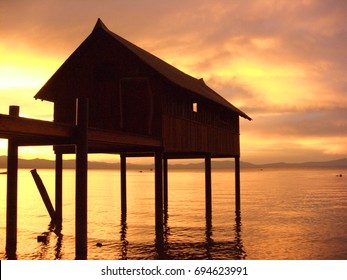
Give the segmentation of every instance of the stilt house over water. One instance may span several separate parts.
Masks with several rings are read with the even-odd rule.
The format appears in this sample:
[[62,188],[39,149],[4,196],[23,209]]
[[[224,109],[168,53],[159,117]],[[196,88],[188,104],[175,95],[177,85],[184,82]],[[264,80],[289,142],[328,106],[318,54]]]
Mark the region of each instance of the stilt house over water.
[[[184,73],[162,60],[113,33],[99,19],[94,29],[90,35],[73,53],[42,88],[37,94],[35,98],[54,102],[54,121],[71,124],[75,124],[76,112],[76,98],[85,97],[89,98],[89,126],[95,128],[141,135],[159,139],[164,153],[177,153],[184,154],[207,153],[217,157],[230,157],[239,156],[240,152],[239,141],[239,116],[250,119],[247,115],[235,107],[205,84],[204,79],[196,79]],[[135,147],[113,146],[106,149],[102,147],[89,147],[90,151],[100,152],[143,151],[139,142]]]
[[55,209],[50,211],[56,223],[62,225],[62,192],[63,154],[76,153],[76,186],[75,225],[76,259],[87,259],[87,204],[87,195],[88,153],[101,153],[120,154],[121,176],[120,188],[122,220],[126,218],[126,158],[132,156],[154,156],[155,170],[155,216],[156,248],[164,248],[164,218],[168,210],[168,159],[177,158],[201,158],[205,160],[205,191],[206,225],[211,228],[212,207],[211,184],[211,158],[235,158],[235,205],[236,213],[240,213],[240,165],[239,118],[252,119],[206,85],[202,79],[196,79],[184,73],[160,59],[113,33],[99,19],[91,34],[87,38],[72,54],[40,90],[34,98],[54,102],[54,121],[50,122],[19,117],[19,106],[11,106],[9,115],[0,114],[0,138],[8,138],[6,251],[9,258],[15,258],[17,245],[17,236],[18,146],[53,145],[56,154]]

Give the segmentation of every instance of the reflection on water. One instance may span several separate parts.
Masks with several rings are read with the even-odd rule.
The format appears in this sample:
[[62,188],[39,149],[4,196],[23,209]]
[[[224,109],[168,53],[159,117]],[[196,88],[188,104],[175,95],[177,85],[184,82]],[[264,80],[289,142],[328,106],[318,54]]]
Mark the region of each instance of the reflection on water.
[[[62,257],[63,234],[61,233],[62,229],[62,225],[57,225],[52,222],[48,225],[48,231],[44,232],[37,236],[38,250],[33,259],[49,259],[48,255],[50,254],[50,248],[52,247],[51,240],[52,235],[54,235],[55,242],[53,246],[54,250],[54,259],[57,260],[61,259]],[[5,256],[5,259],[12,260],[17,260],[16,248],[7,248]]]
[[148,251],[144,258],[149,258],[148,252],[155,250],[153,258],[162,260],[181,259],[206,259],[210,260],[215,259],[245,259],[247,255],[244,249],[241,236],[241,216],[239,212],[235,217],[234,232],[230,232],[230,241],[218,242],[213,239],[213,228],[211,219],[206,219],[205,238],[205,242],[170,242],[170,237],[169,216],[167,211],[164,216],[164,231],[156,231],[154,244],[147,247],[143,245],[130,245],[127,239],[127,229],[126,212],[121,214],[121,221],[120,242],[119,251],[120,249],[119,259],[124,260],[128,259],[128,247],[139,252]]
[[[120,223],[120,243],[116,242],[106,243],[96,243],[95,246],[107,248],[108,255],[110,250],[119,250],[119,259],[124,260],[128,260],[128,247],[139,252],[147,252],[147,255],[143,255],[144,258],[150,258],[148,252],[154,251],[153,258],[157,259],[165,260],[178,259],[245,259],[247,255],[244,250],[241,235],[241,219],[240,215],[236,215],[235,219],[234,232],[230,232],[230,241],[217,242],[213,238],[213,228],[211,219],[206,221],[205,238],[205,242],[170,242],[169,214],[165,215],[164,231],[160,237],[156,231],[155,241],[153,245],[148,244],[147,246],[130,244],[127,240],[127,226],[126,213],[122,213]],[[49,259],[49,249],[54,246],[54,259],[58,260],[63,258],[63,254],[62,250],[63,244],[63,234],[60,233],[63,228],[50,224],[47,232],[41,233],[42,240],[38,241],[39,246],[36,254],[35,259]],[[51,238],[53,234],[55,238]]]
[[17,254],[15,249],[12,250],[12,248],[9,249],[8,248],[4,256],[4,259],[9,260],[17,260]]
[[229,233],[229,240],[221,241],[217,241],[213,239],[214,228],[213,227],[213,220],[207,220],[205,230],[205,238],[204,242],[170,242],[170,232],[165,230],[165,237],[164,235],[165,244],[158,247],[166,249],[162,252],[157,252],[160,259],[211,259],[245,259],[247,255],[244,248],[241,236],[241,216],[236,214],[235,220],[234,231]]
[[[34,259],[47,259],[51,258],[48,256],[50,253],[50,248],[54,247],[54,260],[58,260],[62,259],[63,254],[62,250],[63,244],[63,234],[61,233],[62,229],[62,225],[57,225],[52,222],[48,225],[48,231],[44,232],[37,236],[38,248],[37,254]],[[51,242],[52,238],[53,239],[55,240]],[[54,242],[54,244],[50,243]]]
[[[335,177],[342,172],[334,169],[282,170],[250,170],[242,172],[242,218],[233,212],[234,206],[233,173],[219,171],[213,176],[212,203],[212,220],[205,220],[204,172],[170,172],[169,211],[164,214],[164,226],[162,232],[155,231],[154,198],[154,183],[153,172],[131,172],[127,174],[128,190],[127,213],[121,213],[119,181],[119,174],[115,171],[91,171],[89,175],[88,234],[88,259],[249,259],[347,259],[347,176]],[[6,179],[0,177],[0,259],[75,259],[75,191],[73,187],[75,182],[75,173],[69,170],[64,170],[63,209],[63,229],[48,225],[49,216],[28,170],[19,170],[18,233],[17,253],[5,252],[6,224]],[[41,172],[51,199],[54,200],[54,171],[45,170]],[[48,235],[46,242],[38,242],[36,237],[44,232]]]
[[120,259],[122,260],[126,260],[127,258],[127,252],[128,242],[126,238],[127,232],[127,230],[126,211],[122,211],[121,216],[121,227],[120,236],[121,244]]
[[[233,198],[232,193],[226,193],[222,188],[220,196],[216,190],[215,193],[221,197],[216,197],[216,207],[226,207],[219,209],[214,209],[216,215],[223,214],[222,223],[219,217],[213,219],[211,213],[208,219],[204,218],[204,177],[202,171],[201,176],[187,174],[172,174],[173,182],[179,182],[169,196],[170,211],[165,206],[163,229],[155,231],[154,218],[154,182],[152,174],[139,173],[129,173],[128,178],[128,212],[122,211],[118,201],[119,195],[116,188],[119,177],[112,177],[110,171],[100,172],[90,175],[91,180],[89,189],[88,254],[88,259],[119,259],[123,260],[132,259],[242,259],[246,258],[241,237],[241,218],[232,214],[233,205],[228,200],[224,201],[225,197]],[[41,222],[46,220],[46,211],[31,177],[27,178],[29,173],[24,170],[20,173],[20,177],[26,186],[19,184],[19,194],[26,193],[19,197],[19,214],[25,214],[24,218],[19,218],[19,223],[24,222],[25,230],[21,231],[21,224],[19,224],[18,238],[19,242],[17,250],[20,254],[19,259],[74,259],[75,255],[74,204],[74,188],[64,188],[64,208],[63,227],[49,224],[48,228]],[[45,180],[50,197],[54,199],[54,172],[43,170],[41,175]],[[74,184],[74,173],[65,170],[68,175],[65,180],[64,185],[70,186]],[[17,259],[16,253],[2,257],[8,259]],[[38,236],[43,236],[40,241],[36,240]],[[121,219],[114,219],[115,215]]]

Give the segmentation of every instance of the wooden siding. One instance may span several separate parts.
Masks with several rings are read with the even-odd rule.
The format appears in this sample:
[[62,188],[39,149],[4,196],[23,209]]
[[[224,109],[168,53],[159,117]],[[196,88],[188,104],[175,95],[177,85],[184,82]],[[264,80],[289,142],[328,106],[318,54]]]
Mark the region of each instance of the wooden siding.
[[164,115],[162,121],[163,122],[162,139],[165,152],[193,152],[212,153],[213,156],[236,156],[240,154],[239,138],[239,134],[228,129],[205,124],[181,118]]

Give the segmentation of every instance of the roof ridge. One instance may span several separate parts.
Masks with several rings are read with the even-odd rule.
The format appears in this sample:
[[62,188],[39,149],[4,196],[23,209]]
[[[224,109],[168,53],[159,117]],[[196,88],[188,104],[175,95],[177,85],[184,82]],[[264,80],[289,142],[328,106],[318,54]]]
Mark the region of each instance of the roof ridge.
[[99,17],[96,23],[92,32],[93,32],[98,29],[103,29],[109,31],[109,30],[100,18]]

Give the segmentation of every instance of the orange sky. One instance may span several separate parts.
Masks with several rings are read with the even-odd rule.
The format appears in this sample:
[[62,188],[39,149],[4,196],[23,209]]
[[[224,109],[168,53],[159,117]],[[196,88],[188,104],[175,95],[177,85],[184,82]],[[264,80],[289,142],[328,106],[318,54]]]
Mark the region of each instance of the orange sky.
[[[337,159],[347,156],[347,18],[347,0],[324,1],[306,0],[298,1],[265,0],[253,1],[225,0],[210,1],[206,0],[166,1],[154,0],[103,1],[75,0],[3,0],[0,4],[0,113],[7,114],[9,105],[21,105],[21,115],[37,118],[52,120],[52,103],[33,100],[33,96],[55,71],[90,33],[99,16],[109,29],[189,74],[198,78],[203,77],[207,84],[236,106],[252,117],[253,121],[241,120],[241,160],[257,163],[281,161],[294,162]],[[54,154],[50,148],[21,148],[21,157],[46,157]],[[6,140],[0,140],[0,155],[6,155]]]

